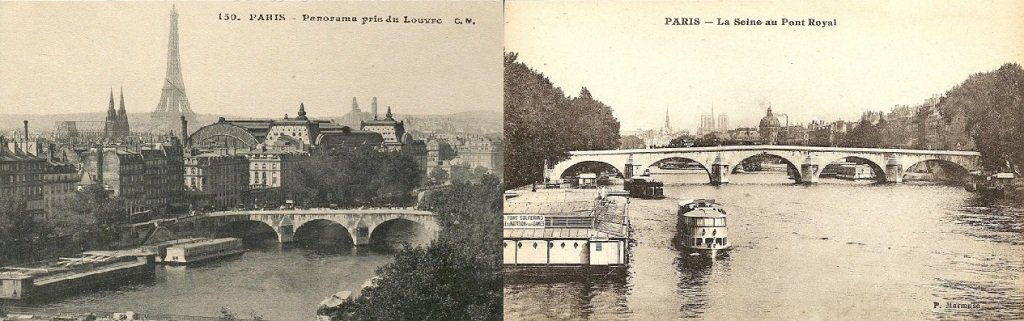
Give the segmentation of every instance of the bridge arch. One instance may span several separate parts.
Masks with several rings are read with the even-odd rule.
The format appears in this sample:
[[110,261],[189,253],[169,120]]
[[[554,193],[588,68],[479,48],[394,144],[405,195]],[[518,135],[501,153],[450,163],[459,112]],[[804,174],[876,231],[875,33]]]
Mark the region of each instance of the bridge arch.
[[293,240],[297,242],[306,244],[327,238],[339,239],[347,247],[351,247],[357,244],[356,237],[345,223],[329,218],[317,218],[302,222],[298,225],[294,231]]
[[418,246],[427,245],[431,239],[426,227],[422,222],[404,217],[394,217],[386,220],[375,225],[369,232],[368,242],[372,245],[380,245],[392,248],[396,248],[400,244],[412,246]]
[[[922,173],[922,167],[928,168],[929,164],[930,163],[938,165],[941,170],[942,175],[946,175],[953,181],[964,181],[969,177],[971,169],[966,165],[948,159],[934,158],[926,158],[922,159],[916,160],[912,162],[907,162],[908,166],[904,167],[902,175],[905,181],[908,176],[913,176],[917,173]],[[935,174],[933,170],[928,170],[928,174]]]
[[609,168],[614,169],[620,176],[624,174],[623,165],[616,165],[605,161],[597,160],[578,160],[576,161],[570,161],[565,163],[559,164],[558,168],[559,167],[564,168],[557,172],[559,178],[564,178],[567,174],[571,174],[573,169],[579,170],[586,166],[600,166]]
[[800,182],[802,172],[801,165],[806,157],[801,155],[793,155],[776,151],[762,151],[753,150],[749,151],[743,151],[732,154],[730,158],[731,160],[732,171],[734,171],[738,168],[740,168],[745,161],[752,159],[774,159],[781,160],[787,167],[787,173],[794,182]]
[[880,159],[873,159],[865,155],[859,155],[841,154],[837,157],[831,157],[820,163],[820,168],[817,172],[816,176],[820,179],[820,176],[826,166],[835,162],[852,159],[856,161],[870,166],[876,182],[884,183],[887,182],[885,168],[885,163]]
[[694,158],[684,156],[680,155],[668,155],[657,158],[648,165],[640,169],[640,173],[636,173],[633,175],[638,175],[643,173],[651,167],[659,166],[665,163],[675,160],[688,161],[693,162],[699,164],[706,174],[708,178],[708,182],[712,182],[712,175],[710,165],[704,161]]
[[255,245],[268,239],[272,239],[276,242],[280,242],[281,238],[280,231],[276,230],[273,226],[267,222],[256,220],[242,219],[240,220],[234,220],[217,226],[213,236],[217,238],[231,237],[240,238],[249,246]]

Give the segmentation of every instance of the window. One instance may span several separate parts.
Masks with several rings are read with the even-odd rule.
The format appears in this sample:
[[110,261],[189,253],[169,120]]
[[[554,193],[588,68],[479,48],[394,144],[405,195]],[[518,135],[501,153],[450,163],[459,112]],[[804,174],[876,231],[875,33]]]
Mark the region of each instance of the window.
[[599,242],[597,243],[595,243],[595,251],[602,251],[602,247],[603,243]]

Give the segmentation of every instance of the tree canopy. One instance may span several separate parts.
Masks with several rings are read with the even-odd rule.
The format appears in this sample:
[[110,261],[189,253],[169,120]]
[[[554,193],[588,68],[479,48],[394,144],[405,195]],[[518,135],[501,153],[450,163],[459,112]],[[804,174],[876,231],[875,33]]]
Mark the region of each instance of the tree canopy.
[[504,61],[504,132],[507,144],[504,150],[506,185],[510,187],[523,186],[542,179],[544,161],[555,162],[565,159],[568,151],[614,149],[619,147],[619,121],[613,116],[611,107],[595,99],[587,88],[582,88],[579,95],[574,98],[567,96],[544,75],[517,61],[517,53],[506,53]]
[[345,207],[363,206],[410,206],[416,197],[410,192],[419,185],[423,174],[415,160],[401,153],[383,152],[370,147],[364,147],[353,151],[335,151],[323,154],[315,154],[299,163],[296,170],[298,186],[290,187],[290,194],[299,202],[312,205],[337,204]]
[[938,104],[939,112],[946,116],[960,112],[966,115],[966,128],[982,157],[983,166],[990,170],[1019,170],[1019,166],[1024,163],[1024,71],[1018,63],[1008,63],[993,71],[980,73],[972,75],[959,85],[947,91]]
[[502,288],[501,215],[502,191],[500,179],[493,175],[486,175],[479,184],[456,180],[451,187],[433,194],[422,203],[420,207],[438,214],[441,227],[438,239],[425,248],[408,248],[397,252],[394,261],[378,268],[377,273],[379,277],[346,312],[337,312],[334,319],[362,320],[502,320]]

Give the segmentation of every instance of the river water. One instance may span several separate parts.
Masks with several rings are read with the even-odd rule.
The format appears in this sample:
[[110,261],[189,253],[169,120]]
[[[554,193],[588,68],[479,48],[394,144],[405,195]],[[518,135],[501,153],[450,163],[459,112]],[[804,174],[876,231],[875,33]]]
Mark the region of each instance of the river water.
[[[664,320],[687,319],[727,320],[960,320],[965,319],[1024,320],[1024,211],[1021,206],[982,200],[960,187],[925,184],[884,185],[828,179],[815,186],[793,185],[784,173],[760,172],[730,175],[731,183],[720,187],[706,185],[707,174],[654,174],[666,182],[666,200],[634,200],[629,207],[635,240],[629,268],[624,277],[546,276],[506,275],[504,309],[507,320]],[[713,262],[694,260],[679,253],[672,244],[677,201],[689,198],[716,198],[730,214],[729,237],[735,247],[728,255]],[[946,303],[960,305],[978,304],[967,308],[948,307]]]
[[218,316],[222,307],[226,308],[238,317],[247,318],[254,314],[273,321],[314,320],[316,304],[327,296],[342,290],[357,291],[365,281],[374,276],[376,268],[392,260],[392,255],[372,252],[363,253],[325,254],[298,248],[284,248],[272,246],[251,250],[239,257],[196,266],[183,267],[157,266],[156,279],[153,283],[124,286],[113,290],[86,293],[69,297],[57,302],[40,305],[41,307],[69,311],[80,311],[84,310],[114,312],[133,311],[146,314],[168,314],[206,316]]

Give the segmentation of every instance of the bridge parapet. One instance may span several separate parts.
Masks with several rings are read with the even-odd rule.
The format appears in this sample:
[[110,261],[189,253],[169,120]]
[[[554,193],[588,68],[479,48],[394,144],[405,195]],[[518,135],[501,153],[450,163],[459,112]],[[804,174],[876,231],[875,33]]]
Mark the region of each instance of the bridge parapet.
[[370,243],[370,238],[378,227],[388,222],[396,220],[404,220],[416,223],[423,227],[430,239],[435,239],[440,229],[437,214],[427,211],[410,208],[377,208],[355,209],[316,209],[251,210],[214,212],[207,215],[221,225],[242,220],[261,222],[271,227],[277,235],[280,242],[285,243],[294,241],[295,232],[305,224],[316,221],[329,221],[341,225],[352,239],[352,245],[365,245]]
[[973,151],[924,150],[904,149],[860,148],[805,146],[765,145],[731,146],[614,150],[578,151],[569,152],[569,158],[554,165],[550,170],[546,170],[546,181],[557,179],[565,174],[567,170],[576,165],[586,162],[595,162],[608,164],[625,174],[628,166],[628,173],[641,173],[647,168],[670,159],[685,159],[698,163],[708,172],[709,180],[712,184],[727,184],[730,172],[744,160],[759,155],[771,155],[785,161],[794,180],[798,183],[817,183],[822,170],[830,163],[851,157],[861,160],[871,166],[877,177],[881,182],[900,183],[906,170],[921,162],[936,160],[954,164],[968,171],[980,169],[980,153]]

